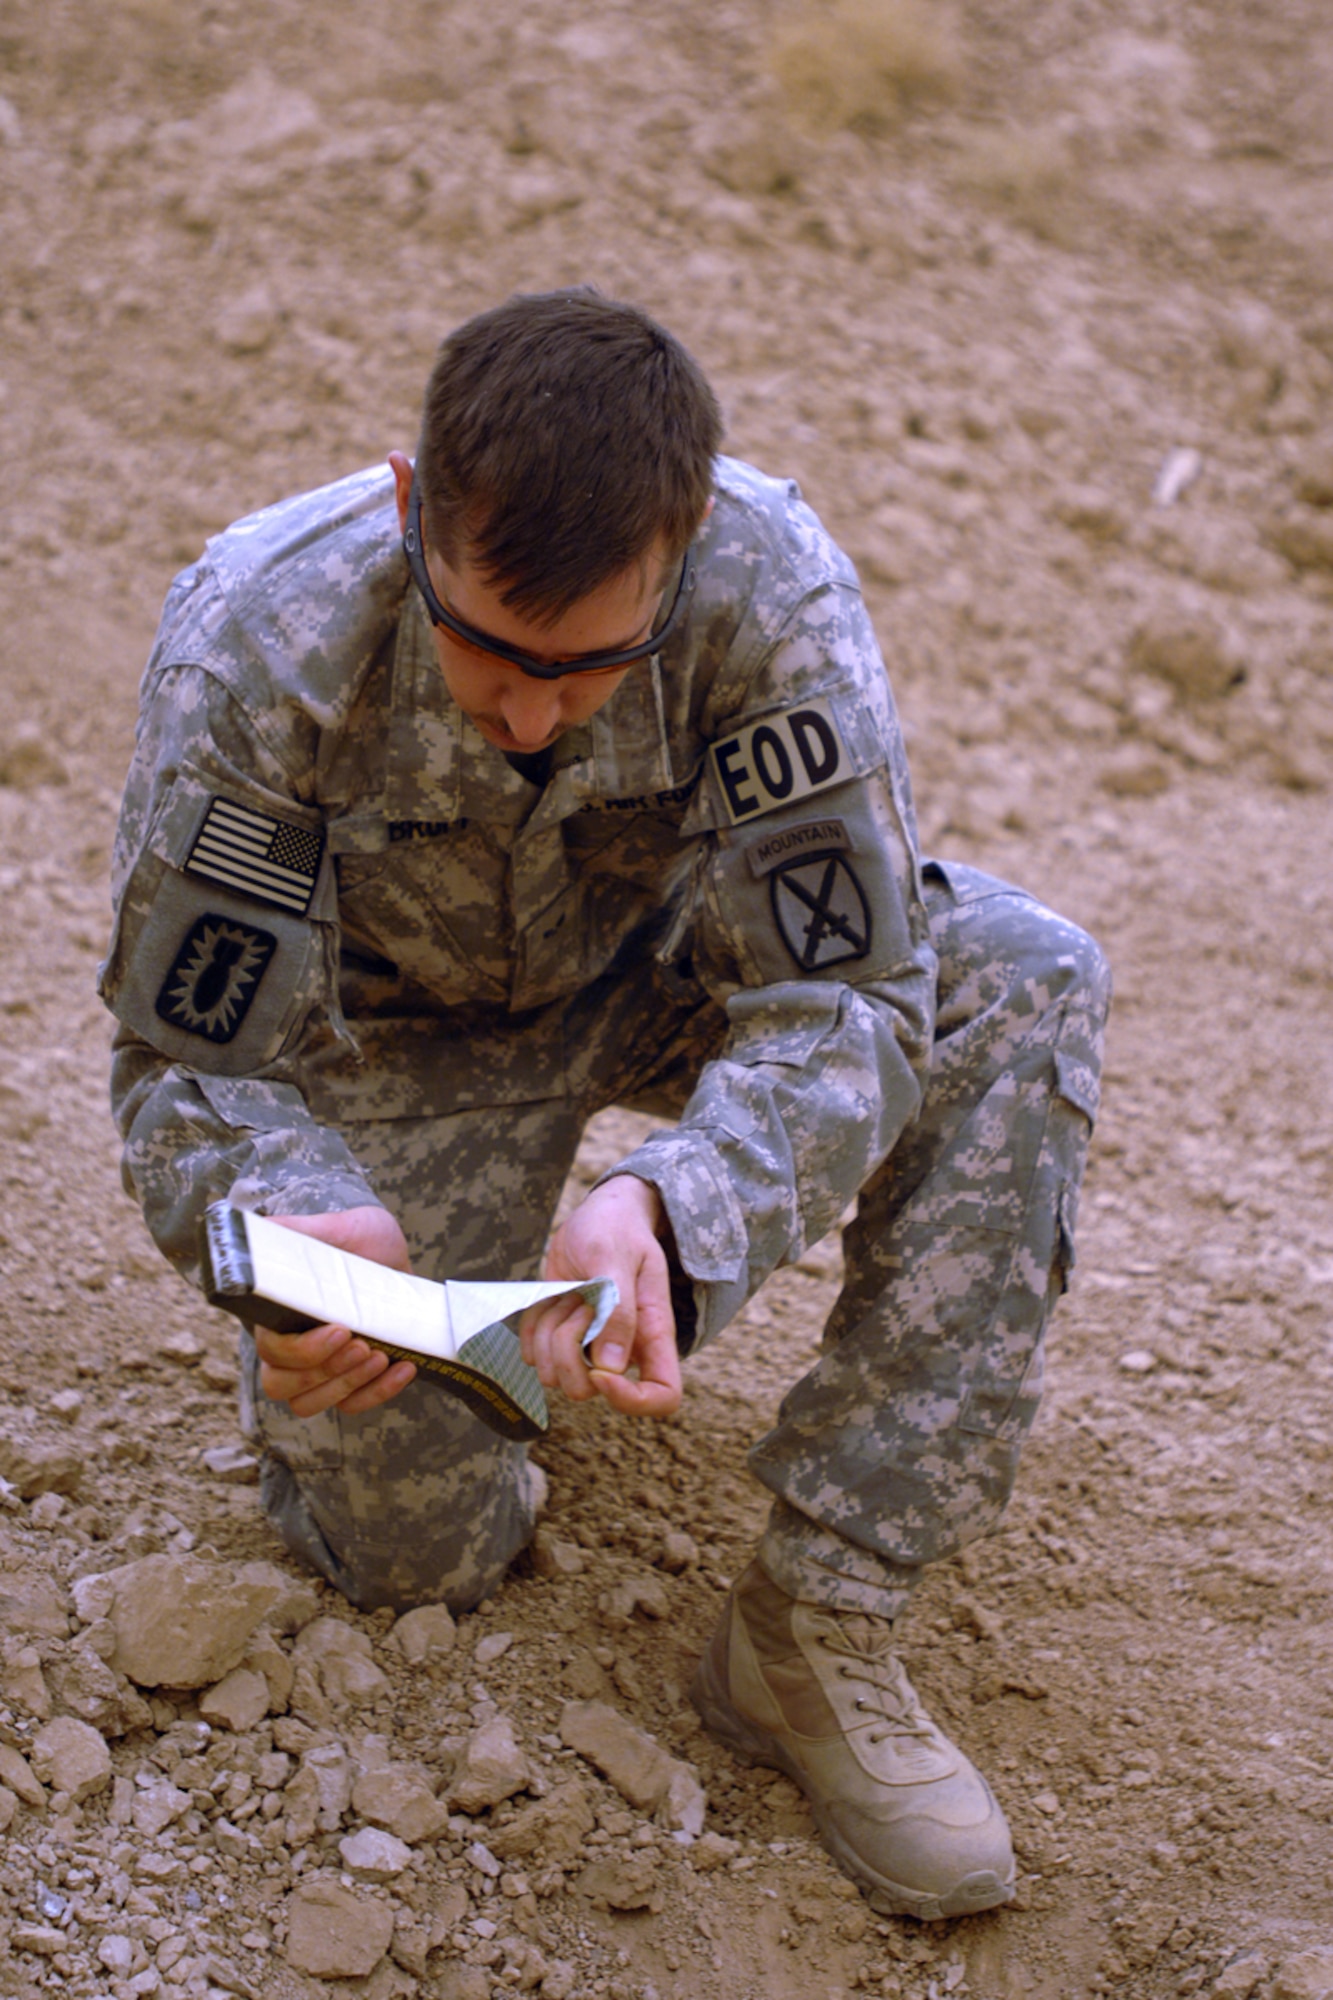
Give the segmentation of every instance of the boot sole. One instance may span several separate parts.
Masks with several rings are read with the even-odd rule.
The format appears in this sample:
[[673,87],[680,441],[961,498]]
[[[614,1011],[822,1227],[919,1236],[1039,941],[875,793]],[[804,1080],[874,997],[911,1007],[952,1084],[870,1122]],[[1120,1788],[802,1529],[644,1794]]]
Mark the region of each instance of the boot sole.
[[965,1877],[943,1896],[910,1889],[872,1871],[827,1818],[801,1767],[775,1736],[742,1716],[734,1707],[714,1663],[711,1645],[700,1661],[690,1688],[690,1699],[708,1731],[747,1764],[775,1768],[797,1785],[811,1806],[823,1845],[840,1867],[864,1893],[871,1908],[882,1915],[905,1915],[928,1921],[978,1913],[1012,1901],[1016,1885],[987,1869]]

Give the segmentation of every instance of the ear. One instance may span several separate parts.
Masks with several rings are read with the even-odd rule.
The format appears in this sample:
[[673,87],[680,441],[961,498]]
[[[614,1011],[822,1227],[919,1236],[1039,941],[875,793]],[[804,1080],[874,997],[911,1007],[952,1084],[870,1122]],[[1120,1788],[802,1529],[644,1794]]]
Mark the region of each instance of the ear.
[[402,452],[394,451],[389,454],[388,463],[394,475],[395,485],[395,495],[400,533],[405,532],[408,506],[413,478],[413,464]]

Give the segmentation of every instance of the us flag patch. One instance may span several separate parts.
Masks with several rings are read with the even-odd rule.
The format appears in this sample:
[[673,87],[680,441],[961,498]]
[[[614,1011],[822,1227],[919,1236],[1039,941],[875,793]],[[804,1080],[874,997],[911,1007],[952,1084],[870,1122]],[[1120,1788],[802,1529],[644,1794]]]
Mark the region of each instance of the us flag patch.
[[268,903],[304,916],[313,894],[324,845],[323,830],[313,831],[295,823],[270,816],[215,794],[185,865],[187,872],[241,891]]

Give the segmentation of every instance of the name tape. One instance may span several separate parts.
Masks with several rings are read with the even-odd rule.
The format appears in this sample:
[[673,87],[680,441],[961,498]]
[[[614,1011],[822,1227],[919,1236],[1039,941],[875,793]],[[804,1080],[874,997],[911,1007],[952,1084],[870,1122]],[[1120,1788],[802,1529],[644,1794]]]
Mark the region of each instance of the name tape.
[[746,728],[711,746],[709,753],[731,823],[740,824],[850,778],[853,769],[828,701],[816,699]]

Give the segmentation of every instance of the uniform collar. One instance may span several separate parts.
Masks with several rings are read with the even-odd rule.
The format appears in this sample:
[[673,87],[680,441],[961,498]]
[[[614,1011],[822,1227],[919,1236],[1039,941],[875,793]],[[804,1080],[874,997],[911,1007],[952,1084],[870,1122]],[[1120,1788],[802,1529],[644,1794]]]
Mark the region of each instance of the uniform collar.
[[470,723],[449,694],[440,671],[428,617],[415,590],[407,590],[395,641],[386,765],[385,814],[389,820],[424,822],[473,819],[494,824],[542,823],[563,818],[591,800],[645,795],[673,785],[657,657],[638,663],[604,708],[558,741],[553,774],[540,795]]

